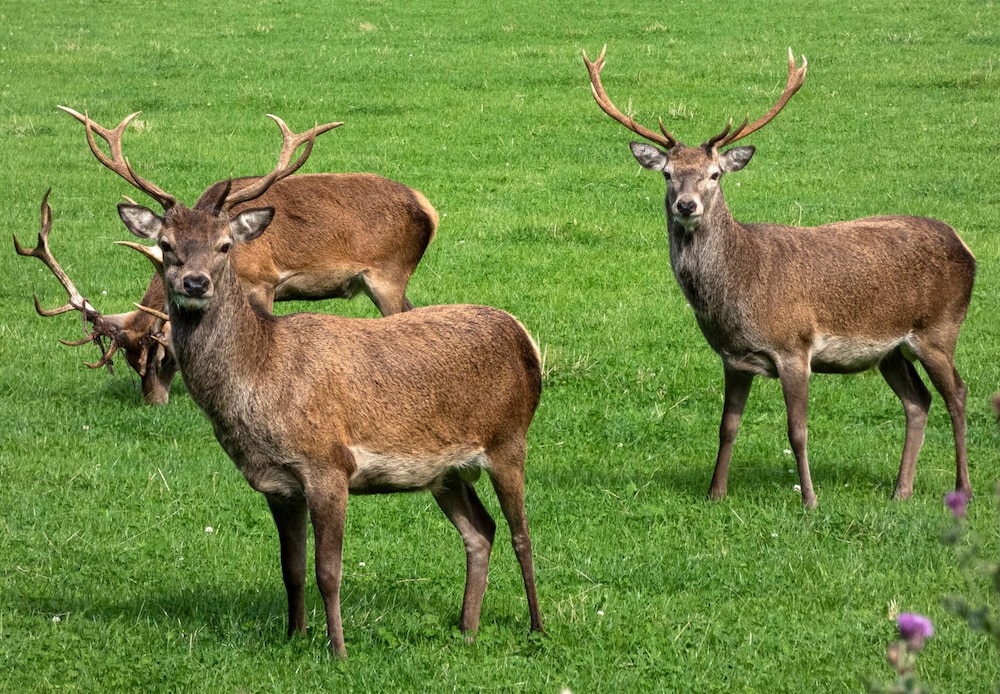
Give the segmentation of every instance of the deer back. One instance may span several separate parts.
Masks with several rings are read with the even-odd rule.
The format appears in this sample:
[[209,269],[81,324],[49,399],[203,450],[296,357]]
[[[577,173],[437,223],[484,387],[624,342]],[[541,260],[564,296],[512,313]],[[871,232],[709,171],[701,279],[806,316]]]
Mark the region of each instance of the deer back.
[[[250,293],[273,292],[273,299],[317,299],[348,295],[350,280],[370,268],[378,268],[398,276],[409,277],[436,233],[438,214],[422,193],[402,184],[373,174],[299,174],[280,180],[254,201],[233,206],[231,213],[237,213],[249,207],[270,206],[276,209],[275,217],[266,234],[235,249],[236,271]],[[209,208],[219,196],[225,181],[210,186],[196,203],[194,209]],[[255,176],[232,180],[234,192],[256,181]]]

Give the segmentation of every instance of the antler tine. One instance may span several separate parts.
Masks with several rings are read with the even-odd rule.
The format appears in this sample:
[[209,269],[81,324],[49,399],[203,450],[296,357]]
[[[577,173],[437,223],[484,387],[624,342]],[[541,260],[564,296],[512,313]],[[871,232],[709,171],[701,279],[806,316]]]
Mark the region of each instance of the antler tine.
[[[125,117],[116,128],[112,130],[104,127],[89,118],[88,114],[81,114],[70,107],[56,106],[85,125],[88,144],[92,152],[102,165],[116,173],[136,188],[153,198],[166,210],[176,204],[176,199],[157,186],[137,175],[123,154],[121,141],[124,130],[140,112],[135,112]],[[96,132],[110,147],[111,157],[107,156],[98,146],[94,137]]]
[[728,126],[723,132],[706,142],[704,146],[717,147],[723,147],[747,136],[768,124],[783,109],[790,99],[803,85],[807,70],[807,60],[805,56],[802,57],[802,66],[797,68],[791,47],[788,51],[788,76],[784,90],[776,103],[760,118],[748,125],[749,116],[744,120],[742,125],[734,131],[730,132]]
[[51,208],[47,202],[51,189],[45,193],[41,206],[41,227],[38,237],[37,245],[31,249],[26,249],[20,244],[16,234],[12,235],[15,249],[18,255],[35,257],[42,261],[59,281],[69,296],[69,301],[61,307],[54,309],[46,309],[42,308],[37,296],[34,297],[36,311],[42,316],[49,317],[62,314],[72,310],[78,310],[83,314],[85,320],[92,320],[101,315],[82,295],[55,259],[49,247],[48,238],[52,224],[52,215]]
[[[310,155],[317,136],[342,125],[342,121],[318,125],[300,134],[294,134],[280,117],[272,114],[265,114],[276,122],[282,131],[283,143],[276,167],[267,175],[251,185],[228,194],[223,201],[223,206],[229,208],[237,204],[251,200],[261,196],[276,182],[290,175],[303,165]],[[305,148],[300,156],[294,162],[290,163],[292,156],[304,143]]]
[[584,50],[583,58],[590,75],[592,93],[599,107],[608,115],[633,132],[644,138],[669,148],[673,148],[679,142],[663,125],[661,118],[659,124],[662,135],[637,123],[630,117],[621,112],[613,103],[607,95],[600,80],[600,73],[603,69],[607,46],[606,43],[596,61],[591,61]]

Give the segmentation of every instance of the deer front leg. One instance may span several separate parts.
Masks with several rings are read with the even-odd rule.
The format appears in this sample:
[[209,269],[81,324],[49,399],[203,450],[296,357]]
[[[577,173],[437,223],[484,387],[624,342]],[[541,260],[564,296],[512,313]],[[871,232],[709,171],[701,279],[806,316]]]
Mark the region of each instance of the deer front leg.
[[495,523],[478,498],[472,485],[461,480],[457,474],[453,474],[445,482],[442,488],[433,495],[439,506],[458,531],[464,542],[467,561],[467,573],[459,628],[470,644],[478,628],[483,598],[486,590],[490,556],[496,528]]
[[787,411],[788,437],[793,452],[796,458],[803,505],[808,508],[816,508],[818,501],[813,489],[807,456],[807,422],[809,379],[810,373],[808,362],[801,363],[797,361],[779,364],[779,375]]
[[307,501],[315,538],[315,558],[317,583],[324,602],[327,621],[329,648],[336,656],[347,657],[341,617],[340,590],[342,575],[342,563],[343,541],[346,523],[346,510],[348,494],[348,482],[346,473],[340,474],[334,472],[317,482],[315,488],[307,489]]
[[290,499],[274,495],[265,495],[278,531],[283,581],[286,589],[288,606],[288,620],[287,629],[288,637],[297,634],[306,635],[305,600],[304,596],[307,543],[307,508],[304,499]]
[[753,374],[735,371],[726,366],[725,373],[724,405],[719,434],[720,441],[716,464],[708,494],[710,500],[719,500],[726,496],[728,475],[732,451],[746,403],[751,389]]

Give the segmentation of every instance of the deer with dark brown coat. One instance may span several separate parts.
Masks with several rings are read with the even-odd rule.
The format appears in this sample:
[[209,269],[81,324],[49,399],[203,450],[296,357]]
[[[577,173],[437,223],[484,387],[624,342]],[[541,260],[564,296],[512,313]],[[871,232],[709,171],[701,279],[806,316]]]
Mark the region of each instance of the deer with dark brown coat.
[[[238,247],[233,256],[236,270],[252,299],[270,311],[273,301],[348,298],[365,292],[384,316],[412,309],[405,292],[409,280],[435,233],[440,217],[423,193],[375,174],[318,174],[291,175],[268,186],[263,178],[241,178],[231,181],[229,213],[238,212],[249,204],[238,199],[258,185],[265,190],[256,198],[255,205],[275,207],[276,212],[267,235]],[[36,300],[36,308],[41,315],[53,315],[75,309],[93,326],[85,338],[64,344],[79,345],[95,342],[102,348],[102,357],[89,367],[110,366],[113,355],[120,350],[141,379],[143,397],[146,404],[166,404],[177,367],[169,346],[169,324],[142,310],[104,316],[91,304],[84,308],[82,297],[52,257],[43,260],[61,280],[71,300],[55,311],[43,309]],[[90,149],[102,164],[136,186],[122,152],[121,135],[139,113],[130,114],[114,130],[105,128],[71,108],[59,107],[84,124]],[[165,292],[155,273],[140,304],[162,310],[165,306]],[[193,206],[197,209],[214,206],[226,181],[211,185]],[[167,210],[175,203],[173,197],[156,190],[152,196]],[[110,157],[97,147],[95,134],[109,144]],[[283,122],[277,121],[286,137],[292,137]]]
[[[508,313],[484,306],[432,306],[372,320],[304,313],[275,317],[251,300],[233,261],[236,249],[262,235],[276,213],[270,206],[227,213],[228,190],[221,190],[214,206],[189,209],[178,202],[161,217],[142,205],[119,204],[119,215],[132,234],[154,241],[155,246],[127,243],[151,259],[165,285],[174,354],[192,398],[211,420],[217,439],[253,488],[265,495],[278,530],[283,578],[288,595],[288,634],[305,632],[306,530],[310,519],[314,530],[317,582],[325,604],[330,648],[339,655],[346,654],[340,607],[342,552],[348,495],[429,490],[466,545],[467,573],[459,627],[471,639],[478,626],[496,525],[477,496],[472,483],[485,469],[508,524],[526,591],[531,630],[542,631],[525,503],[524,476],[527,431],[540,397],[541,369],[538,349],[522,325]],[[272,176],[278,179],[288,167],[284,155]],[[307,148],[317,136],[316,128],[308,134]]]
[[723,149],[769,123],[803,84],[807,63],[798,68],[789,49],[788,79],[781,97],[763,117],[732,130],[732,124],[697,148],[684,145],[660,124],[660,133],[640,125],[613,105],[600,82],[606,47],[594,63],[583,53],[596,102],[610,117],[661,148],[632,141],[631,150],[642,167],[663,173],[667,183],[666,210],[671,267],[707,341],[722,359],[725,377],[724,401],[717,460],[708,495],[713,499],[725,497],[732,449],[754,376],[779,377],[787,410],[788,435],[797,463],[803,505],[815,508],[817,501],[810,477],[806,448],[806,421],[810,373],[854,373],[877,367],[903,405],[906,419],[905,441],[894,497],[910,498],[931,399],[912,362],[919,361],[945,402],[951,419],[956,451],[956,489],[971,495],[966,446],[965,386],[953,362],[957,340],[970,301],[975,272],[975,258],[953,229],[939,220],[908,216],[883,216],[803,228],[770,223],[748,224],[733,219],[719,186],[723,175],[743,169],[755,151],[750,145]]

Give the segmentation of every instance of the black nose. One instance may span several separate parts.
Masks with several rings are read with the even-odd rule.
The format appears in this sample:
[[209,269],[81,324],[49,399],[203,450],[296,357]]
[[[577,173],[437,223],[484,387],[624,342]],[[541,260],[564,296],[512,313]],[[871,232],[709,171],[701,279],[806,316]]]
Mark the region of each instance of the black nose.
[[210,285],[210,279],[207,275],[199,274],[197,275],[186,276],[183,280],[183,287],[186,295],[193,298],[199,298],[205,295]]
[[696,202],[689,200],[681,200],[676,203],[677,212],[683,216],[690,216],[696,211],[697,207]]

